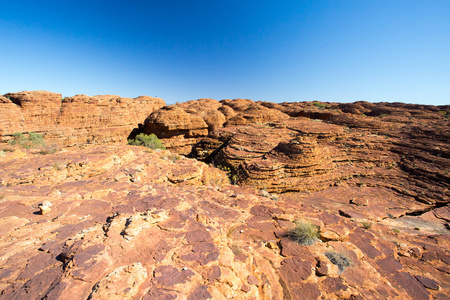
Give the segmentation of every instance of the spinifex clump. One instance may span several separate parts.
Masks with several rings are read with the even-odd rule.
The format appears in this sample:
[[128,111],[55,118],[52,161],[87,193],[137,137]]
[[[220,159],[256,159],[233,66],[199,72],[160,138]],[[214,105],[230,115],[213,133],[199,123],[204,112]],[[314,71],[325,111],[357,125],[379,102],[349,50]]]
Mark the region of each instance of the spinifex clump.
[[294,221],[294,222],[296,226],[287,235],[297,242],[302,245],[312,245],[318,240],[319,230],[317,226],[306,221],[300,220],[298,220]]

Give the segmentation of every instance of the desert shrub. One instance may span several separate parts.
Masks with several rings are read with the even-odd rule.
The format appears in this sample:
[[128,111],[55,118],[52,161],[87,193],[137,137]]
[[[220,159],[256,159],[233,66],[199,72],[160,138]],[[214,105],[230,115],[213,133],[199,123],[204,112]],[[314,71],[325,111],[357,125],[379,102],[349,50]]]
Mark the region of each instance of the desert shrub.
[[328,105],[327,104],[316,101],[315,102],[314,100],[313,105],[319,108],[320,109],[324,109],[328,107]]
[[43,135],[37,133],[31,132],[26,135],[25,135],[21,132],[17,132],[12,135],[13,138],[9,141],[10,146],[11,145],[17,145],[22,148],[27,149],[36,148],[41,147],[45,145]]
[[335,265],[337,265],[340,274],[341,273],[345,270],[345,268],[350,266],[351,264],[351,260],[346,256],[342,254],[333,252],[329,252],[325,253],[326,257]]
[[372,223],[368,221],[365,221],[361,222],[361,223],[364,229],[370,229],[372,225]]
[[160,139],[154,134],[152,134],[148,135],[144,133],[140,133],[133,139],[129,139],[128,142],[129,145],[144,146],[151,149],[165,149]]
[[269,198],[275,201],[278,201],[279,199],[278,195],[276,194],[270,194],[265,188],[259,191],[259,195],[264,197]]
[[289,231],[288,236],[290,237],[298,243],[302,245],[311,245],[318,240],[319,232],[319,230],[317,226],[306,221],[301,220],[297,220],[293,222],[296,225],[293,229]]

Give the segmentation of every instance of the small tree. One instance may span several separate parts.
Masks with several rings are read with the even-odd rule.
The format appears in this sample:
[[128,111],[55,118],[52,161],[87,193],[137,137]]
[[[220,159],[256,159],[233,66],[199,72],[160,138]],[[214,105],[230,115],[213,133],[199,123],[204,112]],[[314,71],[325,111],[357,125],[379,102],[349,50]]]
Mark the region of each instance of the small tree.
[[129,145],[144,146],[151,149],[165,149],[165,148],[162,144],[161,140],[154,134],[152,134],[148,135],[144,133],[140,133],[133,139],[129,139],[128,142]]

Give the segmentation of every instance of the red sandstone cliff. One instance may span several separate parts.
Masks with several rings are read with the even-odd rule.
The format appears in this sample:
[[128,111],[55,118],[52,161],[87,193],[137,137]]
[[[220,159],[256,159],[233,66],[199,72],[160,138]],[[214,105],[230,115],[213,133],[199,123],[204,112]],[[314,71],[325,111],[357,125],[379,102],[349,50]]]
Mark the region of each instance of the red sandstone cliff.
[[133,99],[110,95],[93,96],[79,95],[62,99],[61,94],[43,91],[34,91],[30,92],[10,93],[0,97],[0,141],[8,141],[13,133],[20,132],[35,132],[44,134],[47,143],[65,146],[111,142],[124,142],[132,130],[145,120],[149,114],[165,105],[162,99],[145,96],[138,97]]

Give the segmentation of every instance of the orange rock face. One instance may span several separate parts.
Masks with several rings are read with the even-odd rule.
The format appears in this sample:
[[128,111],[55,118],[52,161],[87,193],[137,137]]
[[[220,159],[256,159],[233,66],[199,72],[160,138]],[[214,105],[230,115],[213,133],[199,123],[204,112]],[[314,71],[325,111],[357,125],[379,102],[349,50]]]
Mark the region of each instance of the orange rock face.
[[265,123],[272,121],[289,118],[289,116],[277,110],[271,109],[247,99],[221,100],[220,102],[212,99],[201,99],[194,101],[189,101],[184,103],[168,106],[154,112],[145,120],[142,131],[148,134],[153,133],[163,139],[165,146],[169,149],[178,153],[187,155],[191,152],[193,147],[211,132],[226,126],[243,125],[257,123]]
[[[159,108],[150,113],[141,129],[158,135],[169,149],[197,157],[209,164],[168,151],[116,144],[86,145],[82,149],[64,148],[59,152],[43,155],[37,150],[16,149],[3,143],[0,147],[0,299],[84,299],[446,299],[450,293],[450,212],[449,208],[450,164],[449,107],[357,102],[352,104],[314,103],[270,103],[239,99],[216,101],[210,98]],[[2,129],[28,126],[38,132],[39,115],[54,118],[59,94],[37,95],[26,95],[0,99],[11,118],[27,110],[27,119],[16,123],[6,118],[1,118]],[[68,107],[85,107],[85,128],[96,128],[120,115],[116,122],[133,112],[108,114],[115,96],[89,97],[76,95],[61,114],[77,119],[80,125],[84,117]],[[57,129],[41,118],[48,137],[56,136]],[[293,230],[300,220],[309,222],[309,231]],[[229,184],[229,175],[237,175],[239,186]],[[232,172],[219,171],[213,164],[228,167]],[[137,122],[131,125],[122,138],[126,138]],[[300,244],[307,236],[308,245]]]
[[62,99],[61,94],[42,91],[14,93],[7,94],[0,98],[0,108],[2,112],[0,116],[0,137],[2,141],[8,141],[15,132],[35,132],[44,134],[47,143],[63,146],[68,146],[109,142],[124,142],[132,130],[145,120],[148,115],[155,110],[165,105],[162,99],[143,96],[132,99],[109,95],[91,97],[83,95],[79,95]]

